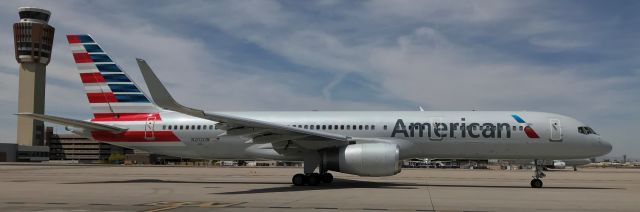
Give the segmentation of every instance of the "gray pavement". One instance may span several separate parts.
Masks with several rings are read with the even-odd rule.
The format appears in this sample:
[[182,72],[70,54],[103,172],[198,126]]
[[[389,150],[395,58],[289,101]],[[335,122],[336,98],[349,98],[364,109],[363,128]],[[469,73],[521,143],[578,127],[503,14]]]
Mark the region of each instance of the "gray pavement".
[[396,176],[376,178],[363,177],[334,173],[336,179],[333,184],[314,187],[295,187],[290,185],[292,175],[303,170],[295,168],[220,168],[184,167],[72,166],[0,165],[0,211],[381,211],[574,211],[640,211],[640,169],[582,169],[576,172],[570,170],[548,171],[542,189],[533,189],[529,187],[532,171],[528,170],[506,171],[442,169],[405,169]]

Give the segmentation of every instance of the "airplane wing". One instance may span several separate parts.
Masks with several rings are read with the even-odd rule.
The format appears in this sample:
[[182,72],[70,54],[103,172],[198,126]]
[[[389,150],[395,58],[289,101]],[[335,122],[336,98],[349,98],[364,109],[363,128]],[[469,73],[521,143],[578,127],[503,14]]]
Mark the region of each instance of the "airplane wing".
[[[342,135],[302,129],[280,124],[222,113],[214,113],[188,107],[180,104],[176,101],[173,98],[145,61],[142,59],[136,59],[154,102],[162,108],[213,121],[220,122],[215,126],[220,129],[225,129],[229,133],[235,129],[258,128],[253,131],[260,131],[260,133],[254,137],[251,142],[262,143],[266,143],[287,140],[295,140],[302,146],[311,149],[318,149],[333,146],[340,146],[347,145],[353,140],[351,137]],[[324,140],[325,142],[316,142],[316,140]]]
[[100,131],[107,131],[116,134],[121,133],[126,131],[128,129],[113,126],[109,125],[96,123],[85,121],[66,118],[48,115],[39,114],[31,113],[18,113],[17,116],[26,117],[34,119],[63,125],[93,130]]

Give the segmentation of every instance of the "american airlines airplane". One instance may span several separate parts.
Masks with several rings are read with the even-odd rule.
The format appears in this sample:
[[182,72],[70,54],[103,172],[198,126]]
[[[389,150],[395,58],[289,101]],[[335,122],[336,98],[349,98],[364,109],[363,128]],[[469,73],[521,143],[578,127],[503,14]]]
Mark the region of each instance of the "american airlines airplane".
[[266,112],[210,112],[181,105],[175,101],[144,60],[136,59],[150,92],[151,100],[89,35],[66,35],[94,117],[88,120],[77,120],[41,114],[20,113],[16,115],[64,125],[72,132],[98,141],[159,154],[191,158],[214,159],[262,159],[304,162],[304,172],[291,177],[294,185],[315,185],[332,182],[333,176],[327,171],[332,171],[362,176],[390,176],[400,172],[401,160],[414,158],[525,159],[534,160],[537,168],[530,185],[535,188],[542,188],[543,165],[537,161],[557,159],[577,159],[595,157],[609,153],[612,146],[587,125],[567,116],[552,113],[521,111],[324,111]]

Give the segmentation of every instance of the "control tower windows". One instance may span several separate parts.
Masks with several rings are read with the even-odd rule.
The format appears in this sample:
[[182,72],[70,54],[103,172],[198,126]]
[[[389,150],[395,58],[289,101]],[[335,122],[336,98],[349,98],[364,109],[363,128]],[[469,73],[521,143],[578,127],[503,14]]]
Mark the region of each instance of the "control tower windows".
[[48,21],[50,17],[48,14],[40,12],[34,11],[20,11],[19,14],[20,18],[23,19],[34,19],[41,20],[47,22],[49,22]]

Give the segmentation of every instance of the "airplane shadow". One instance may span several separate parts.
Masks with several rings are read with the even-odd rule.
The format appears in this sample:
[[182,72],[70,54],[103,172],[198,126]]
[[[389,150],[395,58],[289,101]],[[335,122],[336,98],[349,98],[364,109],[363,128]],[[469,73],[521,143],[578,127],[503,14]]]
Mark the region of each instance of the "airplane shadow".
[[[529,186],[512,186],[504,185],[506,186],[494,185],[465,185],[443,184],[426,184],[406,183],[384,182],[377,182],[353,180],[341,179],[334,179],[334,182],[330,184],[322,184],[318,186],[296,186],[290,185],[288,186],[254,189],[243,191],[224,192],[216,193],[209,193],[212,194],[249,194],[266,193],[289,192],[301,191],[318,190],[330,190],[354,188],[364,188],[387,189],[418,189],[422,187],[440,187],[463,188],[490,188],[521,189],[533,189]],[[557,186],[547,186],[541,189],[547,190],[552,189],[579,189],[589,190],[596,189],[594,190],[607,189],[624,189],[622,188],[594,187],[579,187]]]
[[209,193],[212,194],[252,194],[267,193],[290,192],[302,191],[325,190],[336,190],[340,189],[361,188],[389,189],[419,189],[419,187],[425,186],[424,184],[408,183],[384,182],[361,181],[357,180],[345,179],[340,179],[334,178],[334,181],[330,184],[321,184],[317,186],[292,186],[290,182],[288,186],[253,189],[242,191],[225,192],[215,193]]
[[[222,185],[226,184],[233,185],[231,184],[245,185],[249,184],[258,185],[284,185],[273,187],[252,189],[243,191],[223,192],[209,194],[250,194],[269,193],[290,192],[320,190],[334,190],[356,188],[394,189],[418,189],[424,187],[439,187],[462,188],[494,188],[517,189],[532,189],[526,183],[521,186],[499,185],[466,185],[444,184],[426,184],[398,182],[382,182],[366,181],[347,179],[340,179],[336,178],[332,184],[321,184],[318,186],[294,186],[287,182],[270,182],[224,181],[187,181],[171,180],[149,179],[138,179],[114,181],[73,182],[64,184],[112,184],[135,183],[165,183],[204,184],[214,184]],[[623,189],[625,188],[596,187],[580,187],[558,186],[544,186],[543,190],[554,189],[591,190],[614,189]],[[215,186],[204,187],[207,188],[220,188]]]
[[187,184],[284,184],[289,185],[292,183],[284,182],[254,182],[248,181],[250,182],[240,181],[185,181],[171,180],[149,179],[133,179],[131,180],[126,180],[104,181],[80,182],[62,183],[65,184],[111,184],[134,183],[174,183],[178,184],[182,183]]

